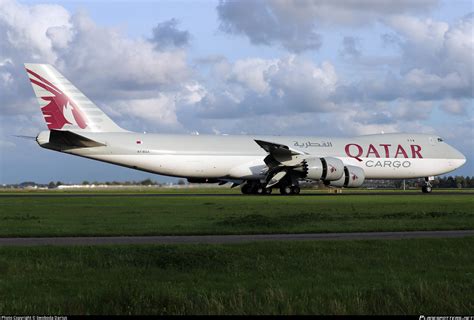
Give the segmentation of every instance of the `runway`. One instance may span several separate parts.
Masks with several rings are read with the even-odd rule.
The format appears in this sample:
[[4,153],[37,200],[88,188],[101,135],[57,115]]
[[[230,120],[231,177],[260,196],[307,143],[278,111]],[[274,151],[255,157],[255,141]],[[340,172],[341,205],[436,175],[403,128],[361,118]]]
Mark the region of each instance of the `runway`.
[[316,241],[339,240],[390,240],[428,238],[458,238],[474,236],[474,230],[455,230],[451,231],[418,231],[396,232],[368,232],[346,233],[321,233],[299,234],[266,234],[244,235],[202,235],[180,236],[127,236],[105,237],[62,237],[28,238],[0,238],[0,246],[39,246],[43,245],[62,246],[93,245],[116,245],[149,244],[226,244],[267,241]]
[[[50,193],[28,193],[4,194],[0,193],[0,199],[5,198],[88,198],[92,197],[96,198],[105,197],[127,197],[138,198],[161,197],[256,197],[282,197],[277,191],[270,195],[245,195],[238,193],[171,193],[125,193],[121,192],[113,193],[102,192],[96,193],[55,193],[54,191]],[[424,194],[420,192],[401,192],[358,192],[330,193],[304,193],[297,195],[290,195],[290,197],[308,197],[312,196],[316,197],[325,196],[333,196],[335,197],[359,195],[364,196],[422,196],[431,197],[440,195],[447,196],[474,196],[474,193],[468,192],[435,192],[428,194]]]

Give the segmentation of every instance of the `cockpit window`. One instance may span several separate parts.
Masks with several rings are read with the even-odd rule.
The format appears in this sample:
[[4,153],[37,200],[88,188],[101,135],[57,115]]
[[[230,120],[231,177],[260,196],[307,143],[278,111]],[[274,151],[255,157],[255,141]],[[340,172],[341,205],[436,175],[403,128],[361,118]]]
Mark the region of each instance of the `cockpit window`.
[[438,142],[443,142],[443,139],[439,137],[437,139]]

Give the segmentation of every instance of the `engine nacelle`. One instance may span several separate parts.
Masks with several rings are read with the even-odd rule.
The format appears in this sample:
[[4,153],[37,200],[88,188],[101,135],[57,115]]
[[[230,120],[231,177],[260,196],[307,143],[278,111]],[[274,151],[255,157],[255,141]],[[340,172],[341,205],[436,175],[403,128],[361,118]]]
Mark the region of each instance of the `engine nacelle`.
[[343,176],[339,179],[334,181],[328,181],[328,185],[336,187],[346,187],[353,188],[360,187],[363,183],[365,179],[365,173],[363,169],[359,167],[355,166],[348,165],[344,167],[344,172]]
[[344,166],[343,162],[339,159],[331,157],[327,157],[323,158],[308,158],[303,161],[302,169],[304,174],[304,178],[307,178],[313,180],[320,180],[331,181],[340,179],[344,174]]

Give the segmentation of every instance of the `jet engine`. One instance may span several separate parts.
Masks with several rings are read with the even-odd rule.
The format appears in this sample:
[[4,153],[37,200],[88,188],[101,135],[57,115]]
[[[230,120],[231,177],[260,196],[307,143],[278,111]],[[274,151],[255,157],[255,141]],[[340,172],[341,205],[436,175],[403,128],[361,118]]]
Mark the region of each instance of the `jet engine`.
[[344,172],[340,179],[332,181],[327,181],[327,185],[338,187],[346,187],[353,188],[360,187],[363,183],[365,178],[365,174],[363,169],[359,167],[355,166],[348,165],[344,167]]
[[315,180],[321,180],[330,181],[337,180],[342,178],[344,174],[344,163],[339,159],[331,157],[325,157],[323,158],[308,158],[302,161],[302,165],[303,177],[308,179]]

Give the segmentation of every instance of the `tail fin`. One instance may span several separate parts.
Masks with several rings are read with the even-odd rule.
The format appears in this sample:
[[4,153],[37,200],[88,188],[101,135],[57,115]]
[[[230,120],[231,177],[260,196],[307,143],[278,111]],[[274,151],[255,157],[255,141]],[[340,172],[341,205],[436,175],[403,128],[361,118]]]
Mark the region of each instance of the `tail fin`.
[[101,110],[52,66],[47,64],[24,64],[32,85],[49,130],[74,130],[96,132],[114,132],[125,131],[114,122]]

